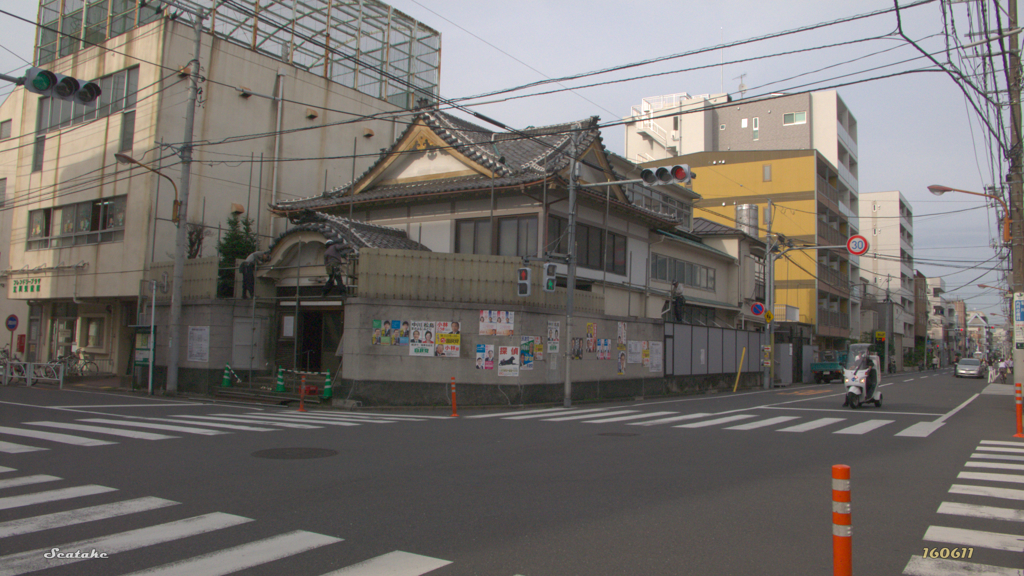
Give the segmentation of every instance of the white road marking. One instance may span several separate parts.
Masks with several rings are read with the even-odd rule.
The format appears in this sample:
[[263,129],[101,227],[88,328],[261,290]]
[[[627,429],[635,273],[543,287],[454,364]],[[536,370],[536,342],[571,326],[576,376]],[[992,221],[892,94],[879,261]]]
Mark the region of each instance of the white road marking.
[[96,485],[86,485],[76,487],[66,488],[34,493],[25,495],[0,498],[0,510],[4,510],[8,509],[61,500],[115,491],[117,489]]
[[802,424],[778,430],[780,432],[803,432],[819,428],[846,420],[843,418],[822,418]]
[[669,411],[659,411],[657,412],[653,412],[608,418],[596,420],[586,420],[582,423],[609,423],[626,421],[665,415],[668,414],[678,414],[677,412]]
[[[562,416],[555,418],[545,418],[544,421],[551,422],[556,422],[576,420],[581,420],[594,417],[594,414],[576,414],[571,416]],[[638,412],[635,410],[620,410],[618,411],[604,412],[599,415],[602,416],[613,416],[625,414],[632,414]]]
[[791,416],[783,416],[777,417],[726,428],[730,430],[750,430],[769,426],[797,419],[799,417]]
[[1024,442],[1002,441],[985,440],[981,440],[980,444],[994,445],[1005,446],[1014,446],[1024,448]]
[[911,379],[906,379],[901,382],[909,382],[913,380],[913,378],[909,378]]
[[12,468],[0,466],[0,473],[11,472],[12,472],[17,470]]
[[866,433],[896,421],[890,420],[869,420],[834,432],[834,434],[843,434],[858,435]]
[[36,451],[48,450],[48,448],[35,447],[0,441],[0,452],[7,453],[20,453]]
[[968,467],[997,469],[1014,470],[1024,470],[1024,464],[1015,464],[992,462],[973,462],[969,461],[964,465]]
[[277,418],[294,420],[299,421],[335,421],[365,423],[380,424],[385,424],[398,422],[421,421],[421,420],[386,418],[388,417],[365,417],[342,415],[337,415],[320,413],[298,414],[291,413],[289,414],[268,414],[265,416],[272,416]]
[[1024,510],[969,504],[960,503],[942,502],[937,511],[938,513],[965,516],[988,519],[1024,522]]
[[222,576],[234,573],[266,563],[341,541],[343,539],[305,531],[294,531],[283,534],[153,568],[135,572],[126,576],[192,576],[200,574],[204,576]]
[[[267,421],[253,419],[239,416],[239,417],[196,416],[188,415],[172,415],[173,418],[184,418],[204,420],[225,421],[238,423],[238,422],[255,424],[270,425]],[[289,428],[304,429],[318,429],[322,427],[318,426],[292,423],[276,422],[272,425]]]
[[188,424],[207,427],[220,428],[243,431],[276,431],[276,428],[265,428],[253,426],[237,425],[198,421],[188,420],[183,417],[179,418],[148,418],[148,420],[167,422],[175,422],[181,424]]
[[324,576],[420,576],[452,563],[450,561],[399,551],[395,551],[322,575]]
[[[833,409],[823,408],[801,408],[777,405],[761,406],[754,408],[761,409],[797,411],[828,412],[835,412],[850,413],[850,408],[837,408]],[[870,414],[891,415],[931,416],[942,416],[942,414],[934,413],[910,412],[891,411],[872,408]]]
[[920,422],[911,426],[896,434],[894,436],[911,437],[926,437],[944,425],[944,422]]
[[161,508],[178,504],[177,502],[153,497],[144,497],[135,499],[106,504],[9,521],[0,523],[0,538],[36,532],[105,519]]
[[972,472],[960,472],[957,479],[976,480],[1001,482],[1024,483],[1024,475],[1003,474]]
[[118,420],[99,418],[92,418],[88,419],[83,419],[80,421],[99,423],[155,429],[162,430],[166,430],[201,435],[216,435],[225,434],[225,432],[200,428],[179,426],[129,420]]
[[495,418],[513,415],[526,415],[542,413],[549,413],[565,411],[569,409],[563,408],[550,408],[546,409],[542,409],[510,412],[500,412],[467,416],[466,418],[474,419],[483,418]]
[[1013,500],[1024,500],[1024,490],[1002,488],[998,488],[983,486],[953,484],[948,492],[956,494],[971,495],[1006,499]]
[[[321,418],[311,418],[303,420],[312,424],[316,424],[338,426],[357,426],[361,425],[358,423]],[[250,416],[252,415],[246,417],[248,418],[255,419],[263,422],[269,424],[284,422],[288,422],[292,418],[281,416]]]
[[983,531],[939,526],[929,526],[923,539],[929,541],[1017,552],[1024,552],[1024,536]]
[[983,450],[993,452],[1018,453],[1024,453],[1024,449],[1016,448],[1012,448],[980,445],[974,449],[977,450]]
[[913,556],[902,573],[911,576],[963,576],[967,575],[982,576],[1020,576],[1020,570],[1015,568],[1007,568],[953,560],[925,558],[921,556]]
[[[534,414],[511,416],[502,418],[508,420],[519,420],[537,418],[545,418],[554,415],[549,413],[534,413]],[[561,410],[565,413],[578,414],[603,412],[608,410],[607,408],[601,408],[595,409],[578,410],[574,409],[566,410]],[[597,413],[592,415],[597,416]]]
[[201,404],[187,403],[163,403],[159,404],[139,403],[134,404],[121,404],[99,405],[78,405],[56,406],[40,406],[40,408],[60,409],[113,408],[122,408],[141,407],[145,408],[160,407],[165,407],[198,406]]
[[705,417],[713,414],[708,413],[693,413],[684,415],[664,418],[648,421],[628,424],[635,426],[649,426],[674,422]]
[[999,454],[978,453],[976,452],[969,457],[973,458],[994,459],[1003,460],[1024,461],[1024,456],[1007,455]]
[[755,415],[747,414],[741,414],[697,422],[693,423],[673,426],[677,428],[697,428],[710,426],[756,417]]
[[0,480],[0,489],[29,485],[60,480],[61,478],[55,476],[45,475],[31,475],[29,476],[24,476]]
[[7,434],[27,437],[80,446],[95,446],[116,444],[116,442],[105,441],[64,434],[24,429],[5,427],[0,427],[0,434]]
[[38,549],[0,557],[0,576],[13,576],[77,562],[86,558],[47,558],[43,555],[55,548],[70,552],[80,550],[87,552],[94,549],[110,555],[226,528],[253,521],[249,518],[216,512],[182,520],[85,540],[51,546],[44,549]]
[[29,422],[23,423],[29,425],[44,426],[56,428],[113,435],[138,439],[155,440],[178,438],[174,436],[145,432],[129,430],[124,430],[102,427],[69,423],[39,421],[41,422]]

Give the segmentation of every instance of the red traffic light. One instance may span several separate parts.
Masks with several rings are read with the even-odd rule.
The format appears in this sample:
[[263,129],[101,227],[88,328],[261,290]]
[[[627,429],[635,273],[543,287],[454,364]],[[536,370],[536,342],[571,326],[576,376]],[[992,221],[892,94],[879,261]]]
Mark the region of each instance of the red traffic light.
[[528,269],[522,268],[521,267],[518,271],[519,277],[519,281],[527,281],[529,280],[529,276]]
[[683,166],[678,165],[673,167],[671,171],[673,178],[679,181],[685,181],[689,176],[687,169]]

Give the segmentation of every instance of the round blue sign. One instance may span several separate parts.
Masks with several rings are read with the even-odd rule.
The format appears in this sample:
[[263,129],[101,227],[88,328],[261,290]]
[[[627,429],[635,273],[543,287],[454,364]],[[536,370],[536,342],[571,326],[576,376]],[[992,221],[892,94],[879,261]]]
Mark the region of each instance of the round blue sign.
[[751,311],[755,316],[759,316],[763,315],[765,311],[765,307],[762,303],[756,302],[751,307]]
[[13,315],[8,316],[6,320],[6,326],[8,330],[12,332],[16,330],[19,324],[19,320],[16,315],[12,314]]

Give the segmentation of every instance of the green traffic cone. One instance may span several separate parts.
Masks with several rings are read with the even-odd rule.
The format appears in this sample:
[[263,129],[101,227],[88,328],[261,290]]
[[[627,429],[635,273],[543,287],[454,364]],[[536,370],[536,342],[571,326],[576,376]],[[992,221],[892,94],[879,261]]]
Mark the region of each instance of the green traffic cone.
[[324,400],[330,400],[333,394],[331,377],[329,369],[326,373],[326,378],[323,391],[321,398]]
[[229,372],[229,368],[227,364],[226,365],[223,374],[222,382],[220,387],[231,387]]
[[282,393],[286,392],[284,380],[284,368],[280,367],[278,372],[277,383],[276,387],[275,392]]

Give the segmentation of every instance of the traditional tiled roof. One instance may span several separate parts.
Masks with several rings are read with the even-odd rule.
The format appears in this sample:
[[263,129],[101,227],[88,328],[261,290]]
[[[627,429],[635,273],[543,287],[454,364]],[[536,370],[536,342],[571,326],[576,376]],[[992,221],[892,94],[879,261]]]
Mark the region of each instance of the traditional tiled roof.
[[276,237],[269,246],[268,252],[273,251],[277,244],[286,237],[297,232],[308,231],[320,233],[327,239],[343,242],[357,250],[363,247],[428,251],[427,247],[408,238],[405,232],[397,229],[306,210],[298,217],[294,219],[295,225]]

